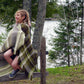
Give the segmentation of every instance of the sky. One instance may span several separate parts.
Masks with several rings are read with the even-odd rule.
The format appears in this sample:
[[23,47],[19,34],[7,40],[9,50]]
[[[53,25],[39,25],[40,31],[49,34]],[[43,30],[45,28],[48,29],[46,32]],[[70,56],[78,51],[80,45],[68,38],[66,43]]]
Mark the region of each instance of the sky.
[[[61,4],[59,3],[63,4],[67,1],[65,0],[58,0],[58,4]],[[75,1],[73,0],[69,0],[69,2]]]

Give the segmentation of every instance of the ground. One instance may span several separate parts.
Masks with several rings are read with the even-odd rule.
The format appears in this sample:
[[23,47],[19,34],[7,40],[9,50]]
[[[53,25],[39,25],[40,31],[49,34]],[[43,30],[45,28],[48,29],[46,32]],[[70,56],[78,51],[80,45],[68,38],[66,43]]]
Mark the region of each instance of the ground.
[[[48,69],[46,70],[50,73],[49,74],[46,78],[46,84],[84,84],[84,65],[79,66],[78,64],[77,66],[72,67],[74,66],[70,67],[64,67],[54,68]],[[31,80],[24,80],[16,81],[4,82],[0,83],[1,84],[40,84],[40,78],[33,78],[32,82]]]

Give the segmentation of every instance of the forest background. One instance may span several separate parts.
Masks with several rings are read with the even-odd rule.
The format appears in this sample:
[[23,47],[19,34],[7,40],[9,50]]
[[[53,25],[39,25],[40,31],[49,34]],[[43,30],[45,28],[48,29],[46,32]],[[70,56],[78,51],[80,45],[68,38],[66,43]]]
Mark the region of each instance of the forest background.
[[[58,66],[62,66],[69,65],[67,66],[76,65],[82,65],[83,63],[83,49],[84,45],[83,38],[84,33],[83,28],[84,21],[83,23],[84,13],[84,4],[83,0],[64,0],[64,3],[63,0],[29,0],[8,0],[10,1],[4,0],[0,0],[0,22],[1,26],[5,26],[8,33],[13,26],[14,22],[15,22],[14,17],[15,12],[19,9],[25,9],[29,11],[31,23],[32,24],[31,31],[34,26],[34,31],[32,44],[34,48],[38,50],[39,53],[40,44],[40,40],[43,32],[44,21],[47,20],[51,20],[53,19],[59,22],[60,23],[58,28],[54,28],[54,32],[56,33],[56,36],[52,36],[52,38],[50,40],[50,44],[52,47],[53,48],[49,51],[49,60],[55,63],[57,67]],[[4,43],[3,42],[3,39],[5,39],[6,34],[2,34],[1,36],[0,34],[0,44]],[[57,60],[60,60],[60,63],[57,62]]]

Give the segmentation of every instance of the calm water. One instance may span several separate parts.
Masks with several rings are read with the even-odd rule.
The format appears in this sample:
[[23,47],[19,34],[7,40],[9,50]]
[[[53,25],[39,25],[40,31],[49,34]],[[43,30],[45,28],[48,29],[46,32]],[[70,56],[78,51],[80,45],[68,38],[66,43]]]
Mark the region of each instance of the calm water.
[[[56,28],[57,29],[59,25],[59,22],[55,21],[45,21],[44,26],[43,35],[46,39],[46,50],[48,51],[53,47],[49,45],[50,40],[49,42],[50,39],[51,41],[52,36],[53,36],[57,35],[54,33],[54,28]],[[52,68],[56,65],[54,63],[50,63],[48,60],[48,55],[46,55],[46,59],[47,57],[46,62],[46,68]],[[38,66],[40,69],[40,60],[38,58]]]
[[49,44],[49,40],[51,40],[52,36],[53,34],[53,36],[57,34],[54,33],[54,29],[56,28],[56,30],[59,25],[59,22],[55,21],[45,21],[44,26],[43,35],[46,39],[46,47],[48,51],[49,49],[50,51],[51,47]]
[[5,28],[0,26],[0,34],[3,33],[5,33],[6,28],[5,30]]

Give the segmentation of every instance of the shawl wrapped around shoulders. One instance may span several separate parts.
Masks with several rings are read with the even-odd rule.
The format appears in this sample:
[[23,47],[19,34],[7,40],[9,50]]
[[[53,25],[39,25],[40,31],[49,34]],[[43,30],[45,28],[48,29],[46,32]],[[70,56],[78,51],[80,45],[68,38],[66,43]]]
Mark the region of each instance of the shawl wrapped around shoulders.
[[[17,54],[19,50],[18,59],[18,61],[20,66],[22,70],[25,70],[29,73],[28,76],[31,77],[34,70],[36,66],[37,62],[36,63],[37,59],[38,55],[37,57],[37,51],[33,49],[31,42],[30,35],[30,30],[27,24],[23,23],[21,24],[16,24],[13,29],[11,29],[6,40],[0,50],[0,53],[3,53],[7,51],[8,49],[13,48],[14,52],[13,53],[14,55],[18,55]],[[8,64],[7,64],[4,66],[0,67],[0,77],[8,74],[12,71],[12,67]]]

